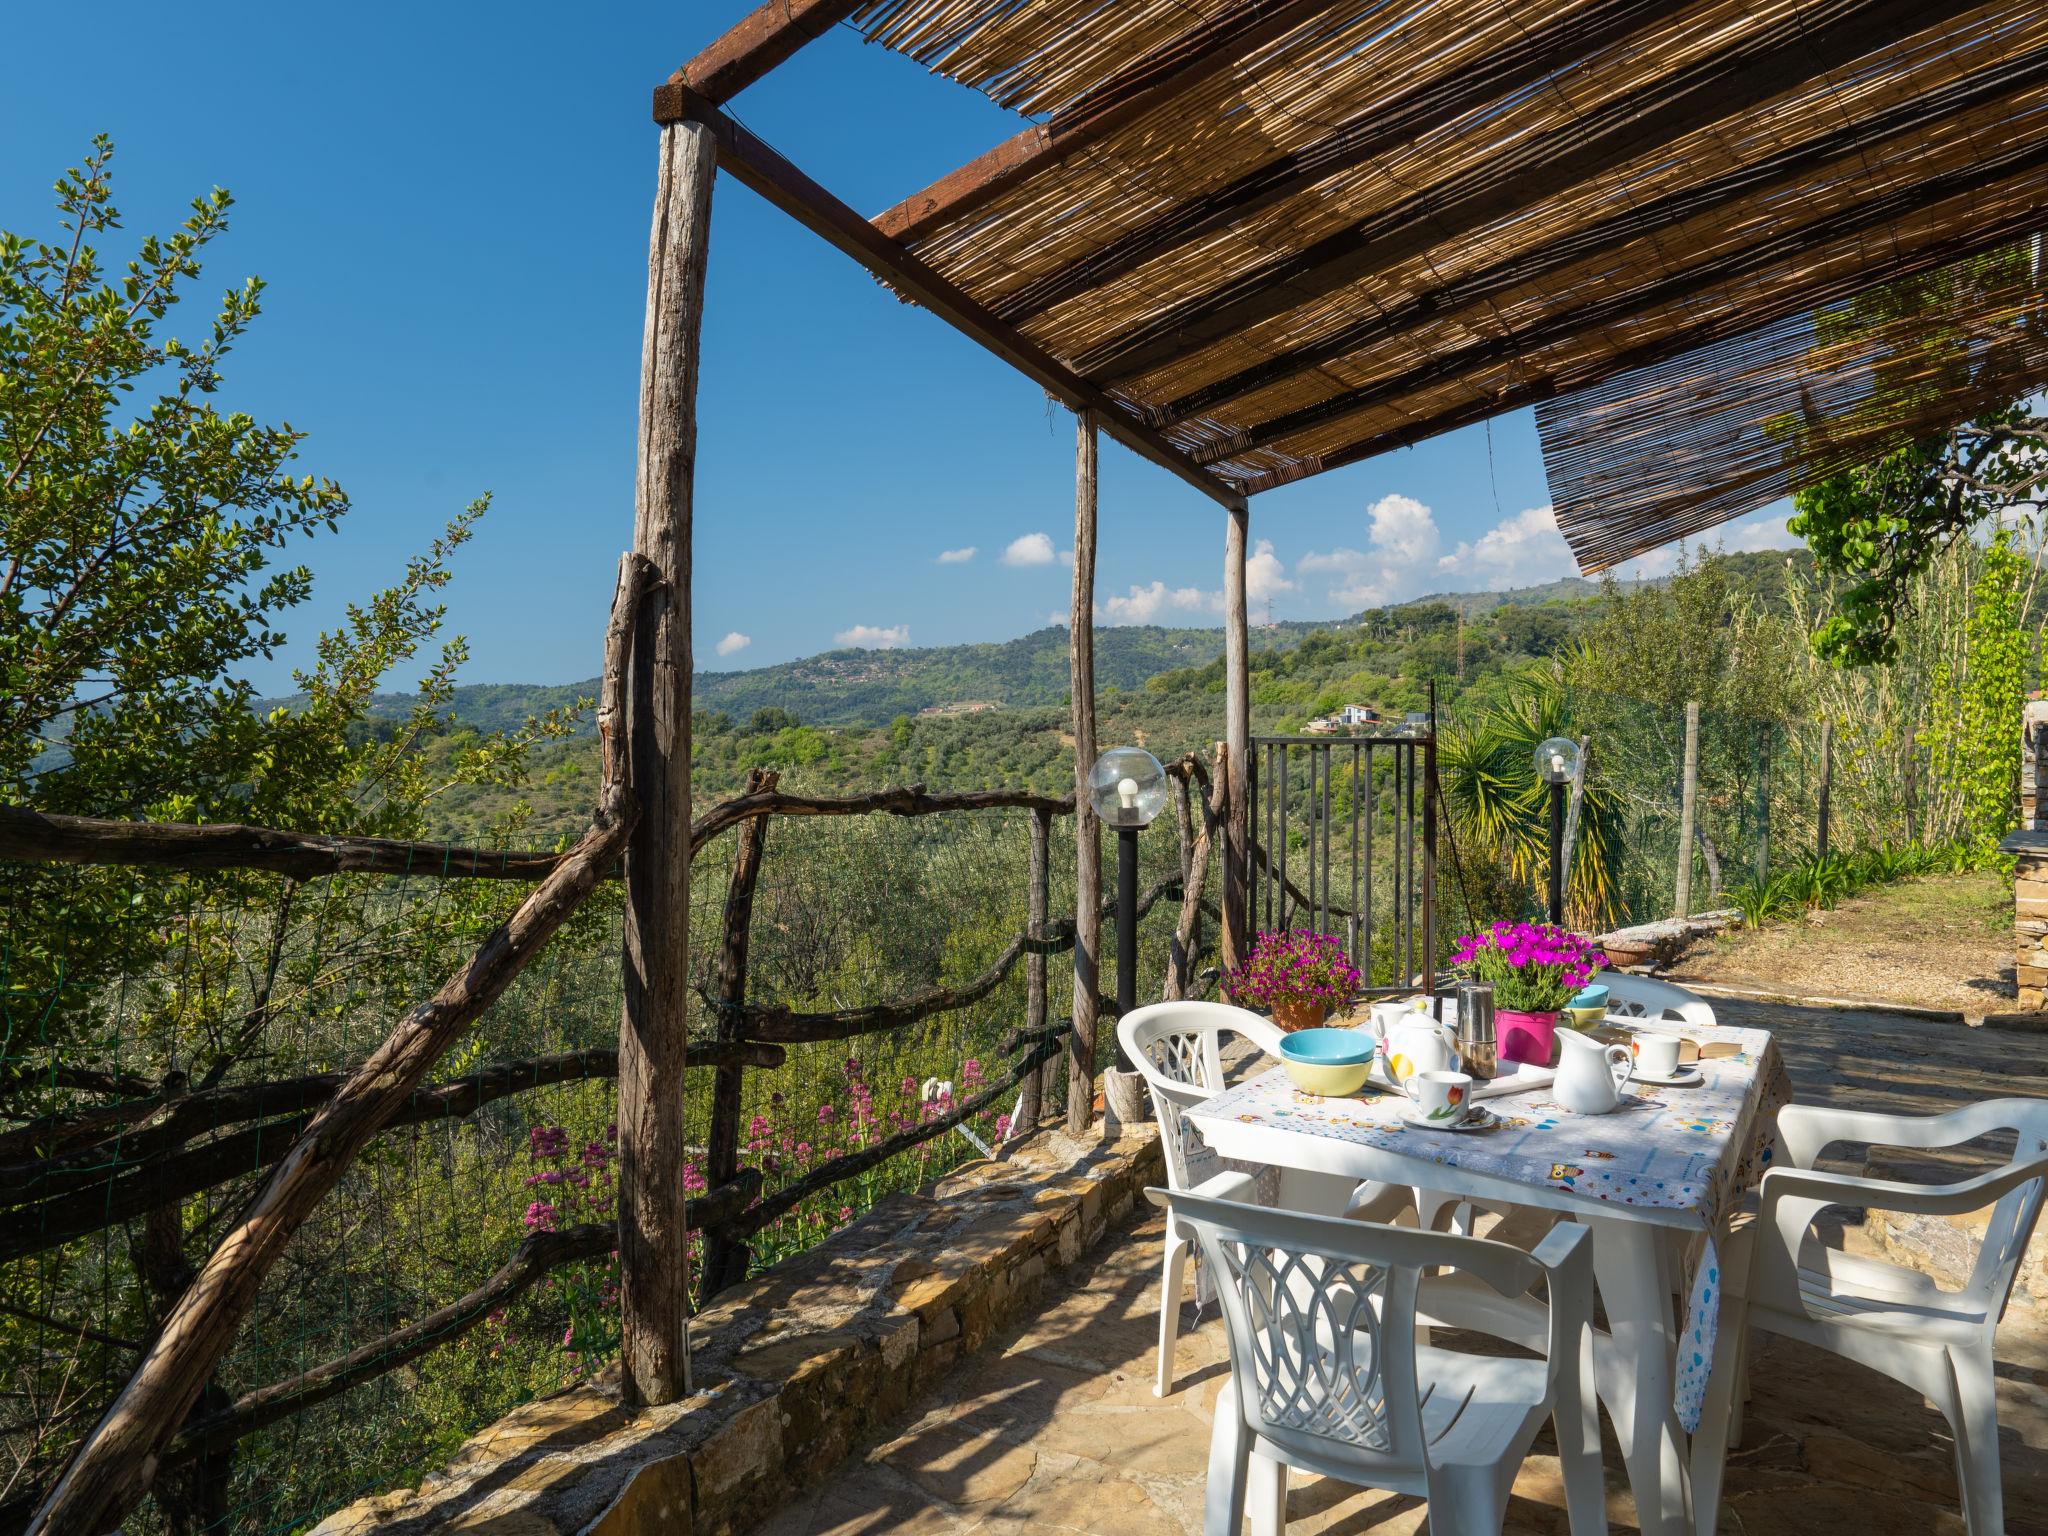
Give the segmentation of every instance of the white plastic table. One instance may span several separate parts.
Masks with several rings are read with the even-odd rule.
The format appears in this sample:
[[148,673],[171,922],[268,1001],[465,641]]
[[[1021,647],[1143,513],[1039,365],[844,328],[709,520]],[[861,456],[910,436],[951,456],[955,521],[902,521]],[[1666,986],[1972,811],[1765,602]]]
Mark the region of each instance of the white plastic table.
[[[1188,1123],[1224,1158],[1280,1169],[1279,1202],[1288,1208],[1341,1215],[1360,1180],[1399,1184],[1450,1196],[1555,1210],[1587,1225],[1593,1233],[1595,1272],[1609,1328],[1596,1339],[1596,1386],[1614,1424],[1646,1536],[1687,1531],[1689,1502],[1686,1416],[1696,1420],[1715,1341],[1719,1276],[1713,1239],[1740,1192],[1762,1176],[1777,1106],[1791,1095],[1767,1031],[1627,1021],[1636,1028],[1669,1030],[1702,1042],[1733,1042],[1737,1054],[1699,1062],[1704,1083],[1689,1089],[1632,1085],[1623,1108],[1606,1116],[1578,1116],[1555,1105],[1544,1088],[1486,1101],[1505,1121],[1496,1131],[1462,1134],[1414,1128],[1401,1118],[1405,1100],[1388,1093],[1341,1100],[1299,1093],[1276,1066],[1185,1112]],[[1674,1235],[1708,1237],[1691,1282],[1686,1318],[1674,1316]]]

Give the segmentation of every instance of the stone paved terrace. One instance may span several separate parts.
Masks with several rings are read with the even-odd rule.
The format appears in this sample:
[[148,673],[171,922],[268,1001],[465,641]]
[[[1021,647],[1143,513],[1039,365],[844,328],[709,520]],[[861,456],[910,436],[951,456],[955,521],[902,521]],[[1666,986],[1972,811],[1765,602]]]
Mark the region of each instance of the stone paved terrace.
[[[1183,1327],[1176,1394],[1163,1400],[1150,1394],[1161,1218],[1148,1211],[1131,1229],[1061,1275],[1040,1309],[927,1390],[900,1421],[762,1527],[774,1536],[899,1532],[909,1536],[1036,1531],[1170,1536],[1199,1531],[1209,1419],[1224,1373],[1221,1325],[1213,1316]],[[1864,1536],[1962,1530],[1947,1431],[1939,1416],[1907,1389],[1794,1342],[1766,1337],[1759,1351],[1743,1444],[1732,1454],[1721,1530],[1803,1536],[1836,1531]],[[2048,1036],[1930,1023],[1897,1015],[1726,1002],[1723,1017],[1775,1030],[1801,1099],[1920,1113],[1980,1097],[2048,1093]],[[2000,1331],[2000,1411],[2009,1530],[2048,1532],[2048,1282],[2029,1271]],[[1410,1533],[1427,1523],[1419,1501],[1298,1478],[1290,1491],[1289,1530],[1307,1533]],[[1540,1439],[1510,1505],[1509,1531],[1564,1532],[1562,1488]],[[1843,1230],[1837,1240],[1910,1254],[1937,1270],[1959,1259],[1940,1234],[1895,1232],[1875,1221]],[[1633,1529],[1633,1507],[1609,1436],[1610,1517],[1615,1530]]]

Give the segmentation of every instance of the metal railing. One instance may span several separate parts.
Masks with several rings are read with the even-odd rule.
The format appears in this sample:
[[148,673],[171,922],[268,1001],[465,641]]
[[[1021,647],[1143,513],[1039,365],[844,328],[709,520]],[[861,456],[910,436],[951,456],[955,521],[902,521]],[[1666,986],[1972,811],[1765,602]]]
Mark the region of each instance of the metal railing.
[[1337,937],[1375,995],[1435,988],[1436,734],[1433,706],[1430,714],[1357,727],[1350,734],[1256,736],[1251,739],[1249,789],[1252,853],[1249,889],[1251,922],[1261,929],[1305,928]]

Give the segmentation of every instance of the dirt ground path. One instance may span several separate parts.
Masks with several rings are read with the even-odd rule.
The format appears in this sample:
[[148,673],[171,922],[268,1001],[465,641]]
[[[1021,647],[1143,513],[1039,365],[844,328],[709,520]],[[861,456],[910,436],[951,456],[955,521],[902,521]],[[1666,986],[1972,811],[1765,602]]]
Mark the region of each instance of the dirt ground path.
[[2010,1008],[2015,995],[2011,896],[2002,878],[1993,872],[1912,879],[1853,897],[1834,908],[1701,942],[1666,974],[1679,983],[1697,981],[1764,990],[1786,997],[1826,997],[1954,1010],[1973,1015]]

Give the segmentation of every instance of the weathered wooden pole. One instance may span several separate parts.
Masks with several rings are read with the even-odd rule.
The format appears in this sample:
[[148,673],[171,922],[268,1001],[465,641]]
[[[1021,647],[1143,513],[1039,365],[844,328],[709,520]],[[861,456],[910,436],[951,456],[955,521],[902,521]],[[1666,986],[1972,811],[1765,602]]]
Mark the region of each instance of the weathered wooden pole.
[[1688,701],[1685,714],[1685,736],[1681,791],[1681,814],[1675,899],[1675,915],[1682,918],[1689,915],[1698,769],[1698,744],[1700,709],[1698,701]]
[[[741,1041],[754,894],[765,850],[765,838],[772,816],[749,817],[739,828],[723,917],[723,933],[714,983],[715,994],[721,1006],[715,1026],[718,1040],[736,1044]],[[717,1190],[733,1181],[739,1173],[738,1155],[743,1113],[743,1066],[736,1060],[715,1069],[706,1157],[707,1189]],[[748,1243],[733,1240],[722,1228],[704,1232],[700,1290],[706,1299],[744,1279],[752,1256]],[[748,795],[773,792],[779,785],[779,773],[757,767],[750,770],[744,789]]]
[[[1028,885],[1027,932],[1033,940],[1044,940],[1049,912],[1049,850],[1051,813],[1041,808],[1031,811]],[[1035,949],[1025,955],[1027,1031],[1042,1030],[1047,1020],[1048,956]],[[1042,1115],[1057,1064],[1050,1060],[1023,1080],[1018,1118],[1021,1130],[1035,1128]]]
[[1248,506],[1242,502],[1228,510],[1224,575],[1226,651],[1226,730],[1224,760],[1224,886],[1221,912],[1220,959],[1226,971],[1240,964],[1250,945],[1250,801],[1248,792],[1250,764],[1249,654],[1246,564],[1248,537]]
[[1097,754],[1093,632],[1094,583],[1097,537],[1097,427],[1093,411],[1077,412],[1074,574],[1070,620],[1070,689],[1075,771],[1077,865],[1072,1032],[1068,1042],[1067,1130],[1078,1135],[1091,1124],[1099,983],[1101,868],[1099,824],[1089,799],[1088,779]]
[[689,994],[688,941],[691,797],[691,556],[696,388],[717,143],[709,130],[691,121],[664,125],[649,258],[640,397],[635,549],[654,565],[661,583],[644,605],[633,655],[626,733],[633,782],[642,810],[625,857],[624,993],[619,1066],[619,1239],[622,1310],[622,1389],[628,1402],[663,1404],[689,1391],[683,1076]]
[[1757,800],[1758,818],[1758,840],[1756,858],[1756,878],[1759,883],[1767,881],[1769,873],[1771,833],[1771,772],[1775,729],[1768,721],[1761,725],[1762,741],[1759,764]]
[[1817,856],[1823,860],[1829,856],[1832,777],[1832,748],[1833,728],[1831,718],[1824,718],[1821,727],[1820,756],[1821,757],[1817,809]]

